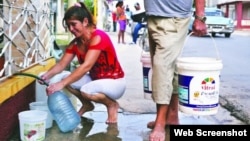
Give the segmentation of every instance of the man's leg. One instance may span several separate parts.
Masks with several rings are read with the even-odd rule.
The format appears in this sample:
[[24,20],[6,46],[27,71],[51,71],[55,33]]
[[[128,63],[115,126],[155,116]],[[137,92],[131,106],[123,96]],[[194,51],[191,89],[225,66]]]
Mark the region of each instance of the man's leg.
[[117,24],[116,26],[116,21],[113,21],[113,32],[116,32],[116,28]]
[[158,104],[156,105],[157,107],[157,113],[155,123],[155,125],[152,131],[152,132],[149,137],[151,139],[149,140],[154,140],[165,139],[165,130],[166,120],[166,116],[168,111],[168,107],[170,107],[166,104]]
[[[167,107],[168,107],[167,110],[168,108],[167,112],[168,111],[166,114],[166,125],[164,126],[169,125],[177,125],[179,124],[178,109],[178,96],[177,94],[173,94],[171,98],[171,102],[170,103]],[[148,128],[153,129],[155,125],[155,121],[152,121],[148,123],[147,126]]]
[[[173,96],[173,93],[178,93],[177,87],[173,85],[176,81],[175,76],[175,61],[180,53],[183,46],[186,35],[187,26],[189,21],[188,19],[163,18],[163,17],[152,17],[148,19],[148,29],[150,40],[149,39],[150,47],[150,51],[152,58],[152,66],[153,70],[152,79],[152,89],[153,91],[152,96],[154,101],[157,105],[157,112],[156,119],[154,123],[154,127],[150,135],[150,141],[157,140],[165,140],[165,126],[167,122],[168,118],[168,114],[174,111],[176,113],[173,113],[174,117],[172,117],[168,120],[177,121],[178,123],[178,95]],[[170,105],[173,106],[170,111]],[[175,20],[175,22],[172,21]]]
[[177,94],[173,94],[171,100],[168,110],[167,114],[166,119],[167,124],[172,125],[178,125],[179,123],[178,110],[179,112],[178,107],[178,102],[179,104],[178,96]]
[[138,36],[139,31],[142,27],[142,24],[141,23],[137,23],[134,29],[133,36],[133,42],[136,44],[137,39],[139,35]]

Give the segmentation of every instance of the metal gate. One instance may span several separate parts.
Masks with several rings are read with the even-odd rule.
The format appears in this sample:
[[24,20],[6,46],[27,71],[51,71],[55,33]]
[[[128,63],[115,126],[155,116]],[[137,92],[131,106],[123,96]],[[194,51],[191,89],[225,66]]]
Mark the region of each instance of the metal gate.
[[13,74],[13,73],[24,70],[43,61],[44,60],[51,57],[51,49],[53,48],[54,34],[54,14],[51,7],[52,3],[51,0],[1,0],[0,7],[0,58],[4,61],[0,65],[0,82]]

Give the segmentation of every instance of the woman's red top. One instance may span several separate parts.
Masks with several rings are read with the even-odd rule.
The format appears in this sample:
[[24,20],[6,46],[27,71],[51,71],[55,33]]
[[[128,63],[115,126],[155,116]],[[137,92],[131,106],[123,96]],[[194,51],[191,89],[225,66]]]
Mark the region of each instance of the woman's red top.
[[[97,44],[92,46],[88,46],[88,49],[86,50],[101,50],[100,56],[98,58],[94,65],[89,72],[91,77],[93,80],[107,78],[115,79],[124,77],[124,72],[117,57],[115,49],[111,40],[109,36],[103,31],[96,29],[92,34],[91,38],[92,38],[97,35],[98,35],[101,37],[101,41]],[[66,53],[68,53],[75,54],[80,64],[82,64],[84,61],[86,53],[80,53],[78,49],[78,46],[75,44],[72,48],[68,48],[66,49]]]

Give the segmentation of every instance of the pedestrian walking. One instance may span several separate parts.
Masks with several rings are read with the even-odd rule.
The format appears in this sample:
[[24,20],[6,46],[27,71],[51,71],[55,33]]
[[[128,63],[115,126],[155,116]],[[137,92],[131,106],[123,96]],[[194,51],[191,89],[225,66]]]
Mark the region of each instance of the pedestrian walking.
[[[179,124],[178,109],[178,92],[177,87],[178,81],[178,77],[175,65],[176,60],[179,55],[181,51],[186,37],[188,32],[188,26],[192,15],[191,11],[193,4],[193,0],[178,0],[178,2],[174,1],[164,0],[144,0],[144,3],[147,16],[147,21],[150,51],[152,66],[152,98],[156,104],[157,109],[156,118],[154,121],[147,123],[149,128],[153,129],[149,137],[149,141],[165,141],[165,126],[173,124]],[[201,36],[206,34],[205,16],[204,14],[205,0],[195,0],[194,2],[196,10],[195,20],[193,25],[193,29],[194,35]]]

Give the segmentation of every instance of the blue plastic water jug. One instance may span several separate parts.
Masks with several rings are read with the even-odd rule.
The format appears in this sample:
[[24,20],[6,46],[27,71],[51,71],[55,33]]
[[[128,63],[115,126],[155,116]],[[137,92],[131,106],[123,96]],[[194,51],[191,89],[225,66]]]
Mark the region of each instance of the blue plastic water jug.
[[76,110],[69,99],[63,92],[59,91],[56,92],[48,96],[48,105],[49,109],[57,124],[60,130],[60,131],[65,132],[73,131],[80,123],[81,121],[81,119]]

